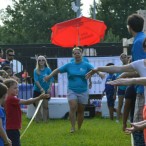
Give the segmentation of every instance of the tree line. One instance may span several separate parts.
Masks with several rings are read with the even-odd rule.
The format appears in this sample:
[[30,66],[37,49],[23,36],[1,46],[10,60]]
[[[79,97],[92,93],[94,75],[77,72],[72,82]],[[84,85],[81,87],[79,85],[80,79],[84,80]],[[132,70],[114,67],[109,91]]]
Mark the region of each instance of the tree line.
[[[28,43],[26,44],[39,43],[50,43],[51,31],[51,27],[55,24],[67,20],[72,19],[76,17],[76,15],[71,8],[71,2],[74,0],[19,0],[19,3],[17,0],[13,0],[13,5],[8,7],[4,10],[0,11],[0,14],[3,24],[0,28],[0,44],[23,44]],[[104,42],[120,42],[123,37],[130,37],[127,31],[126,22],[127,16],[131,14],[136,12],[137,10],[142,9],[142,10],[146,9],[146,1],[142,0],[100,0],[96,5],[96,19],[104,21],[108,28],[105,37]],[[90,12],[91,18],[93,13],[92,14],[93,7],[90,7]]]

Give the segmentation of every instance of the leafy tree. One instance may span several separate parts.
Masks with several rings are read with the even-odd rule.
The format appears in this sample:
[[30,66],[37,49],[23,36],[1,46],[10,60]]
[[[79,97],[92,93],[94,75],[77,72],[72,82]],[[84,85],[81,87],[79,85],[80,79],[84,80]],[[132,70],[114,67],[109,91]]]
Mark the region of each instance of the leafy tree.
[[109,43],[114,43],[112,42],[116,43],[114,42],[120,42],[120,37],[117,35],[113,34],[111,27],[106,34],[104,38],[104,42]]
[[0,33],[2,33],[3,37],[1,41],[5,43],[17,44],[28,43],[49,43],[50,41],[51,31],[50,29],[54,24],[76,17],[76,14],[72,11],[71,6],[71,1],[73,0],[19,0],[18,4],[17,0],[13,0],[13,6],[9,6],[7,7],[5,12],[3,12],[3,22],[4,26],[0,28]]
[[[109,29],[107,30],[112,29],[112,31],[115,36],[119,36],[120,38],[121,39],[125,37],[127,38],[131,36],[129,35],[126,27],[126,23],[128,15],[129,15],[136,12],[136,11],[140,9],[144,10],[146,7],[146,2],[143,0],[100,0],[100,2],[96,4],[96,12],[97,10],[96,18],[104,21],[108,28]],[[94,7],[91,7],[91,11],[93,8]],[[91,13],[92,15],[92,10]]]

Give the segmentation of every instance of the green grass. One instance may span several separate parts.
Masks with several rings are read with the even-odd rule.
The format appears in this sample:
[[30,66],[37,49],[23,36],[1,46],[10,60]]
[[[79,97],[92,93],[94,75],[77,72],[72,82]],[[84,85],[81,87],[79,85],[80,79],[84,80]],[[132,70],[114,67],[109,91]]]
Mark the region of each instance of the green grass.
[[[85,119],[81,130],[77,131],[73,134],[69,133],[70,129],[70,124],[69,120],[50,120],[49,119],[47,123],[37,123],[33,122],[32,124],[26,132],[24,136],[22,137],[21,142],[22,146],[130,146],[131,144],[130,135],[125,135],[122,131],[122,122],[118,123],[114,121],[110,121],[109,119],[105,119],[100,117],[94,117],[96,118],[89,119]],[[23,132],[30,120],[25,117],[27,116],[23,115],[23,123],[21,133]]]

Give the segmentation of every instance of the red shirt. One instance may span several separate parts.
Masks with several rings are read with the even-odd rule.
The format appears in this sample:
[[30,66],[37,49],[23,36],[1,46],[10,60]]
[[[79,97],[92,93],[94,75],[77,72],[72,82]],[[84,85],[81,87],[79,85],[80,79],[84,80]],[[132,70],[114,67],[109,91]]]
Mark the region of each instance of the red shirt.
[[6,99],[5,105],[6,115],[6,129],[8,130],[12,129],[15,130],[13,129],[17,130],[21,128],[21,124],[22,114],[21,109],[19,103],[20,99],[15,96],[8,96]]

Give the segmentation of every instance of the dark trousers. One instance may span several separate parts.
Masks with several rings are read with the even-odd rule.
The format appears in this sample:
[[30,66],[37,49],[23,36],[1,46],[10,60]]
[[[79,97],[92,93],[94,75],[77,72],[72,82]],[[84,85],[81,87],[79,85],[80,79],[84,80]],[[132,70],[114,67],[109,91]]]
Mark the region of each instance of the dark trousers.
[[20,141],[20,134],[19,130],[6,130],[6,132],[8,136],[8,137],[12,142],[12,146],[21,146]]
[[134,142],[134,146],[145,146],[144,137],[143,131],[135,131],[133,134]]

